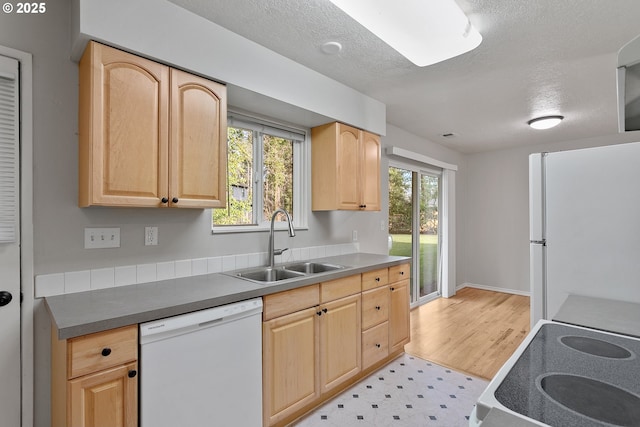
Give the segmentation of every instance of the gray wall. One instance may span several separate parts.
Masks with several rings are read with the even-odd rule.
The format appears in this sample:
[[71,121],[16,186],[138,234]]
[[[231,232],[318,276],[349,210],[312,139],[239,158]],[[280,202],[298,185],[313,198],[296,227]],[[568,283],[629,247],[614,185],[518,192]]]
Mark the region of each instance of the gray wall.
[[[613,133],[609,136],[510,149],[470,155],[466,156],[466,213],[458,219],[464,223],[465,236],[457,242],[463,245],[461,257],[464,261],[466,271],[459,281],[499,289],[529,292],[528,183],[528,155],[537,152],[551,152],[613,144],[640,141],[640,131],[623,134]],[[594,174],[607,172],[594,170]]]

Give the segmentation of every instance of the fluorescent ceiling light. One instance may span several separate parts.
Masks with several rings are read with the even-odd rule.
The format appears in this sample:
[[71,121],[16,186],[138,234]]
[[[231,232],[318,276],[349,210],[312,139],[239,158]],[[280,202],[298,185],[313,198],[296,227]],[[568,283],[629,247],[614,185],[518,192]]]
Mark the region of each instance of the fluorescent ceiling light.
[[329,0],[334,4],[417,66],[425,66],[440,62],[467,52],[477,47],[482,42],[482,36],[474,29],[469,20],[454,0]]
[[535,129],[548,129],[556,126],[562,121],[564,117],[559,115],[553,116],[547,116],[535,118],[527,122],[529,126]]

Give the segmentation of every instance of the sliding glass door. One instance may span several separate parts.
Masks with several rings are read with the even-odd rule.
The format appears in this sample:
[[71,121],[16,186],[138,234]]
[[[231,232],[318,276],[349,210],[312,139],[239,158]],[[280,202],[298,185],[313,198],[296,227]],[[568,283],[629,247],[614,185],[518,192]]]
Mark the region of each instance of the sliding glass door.
[[412,262],[411,287],[411,300],[414,305],[418,305],[436,297],[440,294],[440,223],[438,215],[441,210],[440,185],[441,172],[414,168],[410,166],[393,164],[389,169],[389,234],[390,238],[389,255],[411,256]]

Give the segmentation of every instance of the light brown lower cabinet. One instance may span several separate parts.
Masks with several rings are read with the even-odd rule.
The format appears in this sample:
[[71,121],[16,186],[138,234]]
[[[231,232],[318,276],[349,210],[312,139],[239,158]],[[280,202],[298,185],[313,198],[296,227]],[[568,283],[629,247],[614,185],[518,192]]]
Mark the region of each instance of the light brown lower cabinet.
[[57,340],[57,331],[53,327],[52,334],[52,379],[51,384],[52,406],[52,427],[134,427],[138,425],[138,369],[137,362],[138,340],[138,331],[137,324],[125,327],[64,340]]
[[404,349],[404,345],[410,341],[409,310],[410,297],[409,290],[409,279],[405,279],[389,285],[390,293],[389,328],[389,349],[390,353],[396,352]]
[[321,393],[326,393],[358,374],[361,370],[361,295],[360,293],[320,305],[321,316],[319,316],[320,356]]
[[318,307],[313,307],[263,322],[263,399],[264,425],[271,425],[283,419],[316,400],[320,393],[319,371],[318,324]]
[[408,277],[409,264],[402,265],[344,278],[270,295],[264,297],[263,318],[263,394],[264,427],[286,425],[392,359],[402,353],[404,344],[409,341],[409,280],[399,280]]

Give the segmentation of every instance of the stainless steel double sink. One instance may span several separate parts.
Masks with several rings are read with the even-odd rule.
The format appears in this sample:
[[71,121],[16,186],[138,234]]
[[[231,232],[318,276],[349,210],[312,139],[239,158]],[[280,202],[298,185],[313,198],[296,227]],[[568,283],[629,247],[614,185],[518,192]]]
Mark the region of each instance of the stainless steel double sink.
[[271,267],[265,266],[233,271],[224,274],[231,276],[258,283],[264,284],[276,282],[284,280],[301,278],[346,268],[345,266],[336,264],[309,262],[297,262]]

